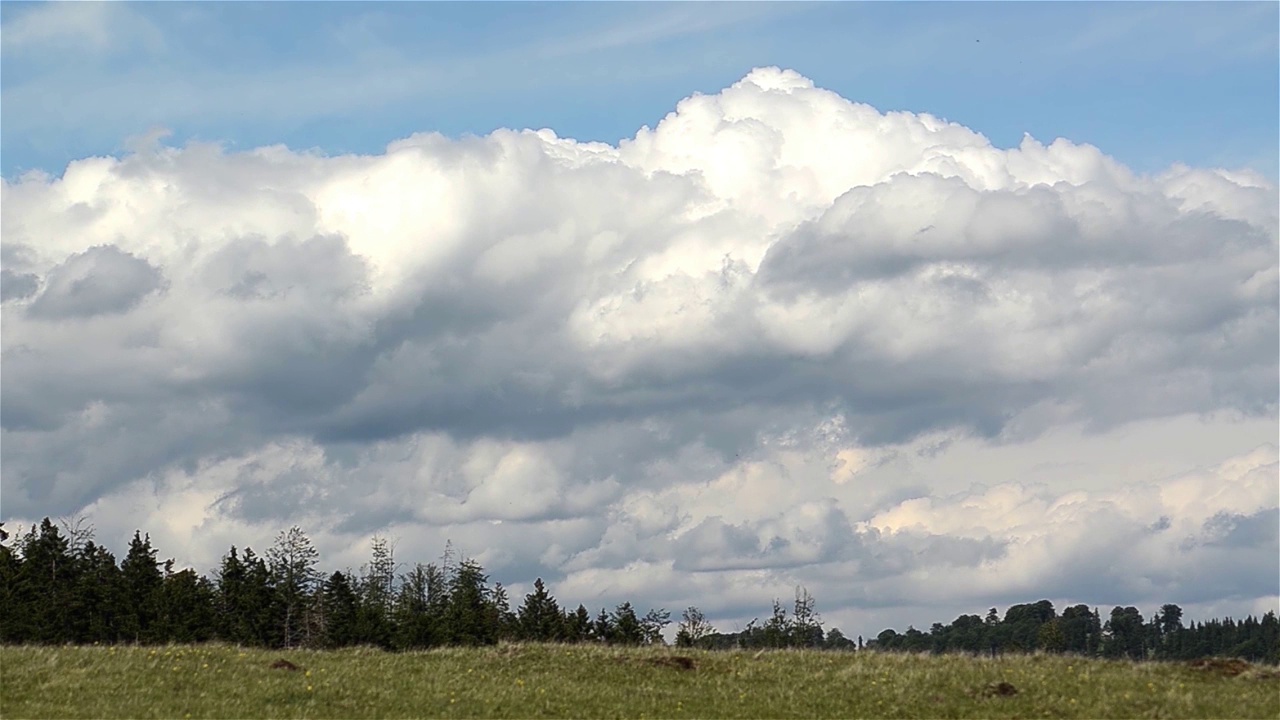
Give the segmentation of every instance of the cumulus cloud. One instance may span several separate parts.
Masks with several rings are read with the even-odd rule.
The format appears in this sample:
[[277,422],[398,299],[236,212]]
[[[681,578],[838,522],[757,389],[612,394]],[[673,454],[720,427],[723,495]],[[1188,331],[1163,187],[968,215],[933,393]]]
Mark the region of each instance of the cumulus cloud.
[[[163,285],[163,275],[145,260],[108,245],[93,247],[82,253],[74,254],[50,270],[44,289],[29,306],[28,313],[33,318],[56,320],[72,318],[87,318],[97,315],[123,313],[133,308],[147,295]],[[29,274],[20,277],[35,278]]]
[[[846,616],[879,606],[938,607],[1088,591],[1125,601],[1259,599],[1275,581],[1248,568],[1275,549],[1275,446],[1255,450],[1259,430],[1275,440],[1279,288],[1276,188],[1252,174],[1176,167],[1158,176],[1137,175],[1095,148],[1061,139],[998,149],[977,132],[926,114],[883,112],[824,91],[793,71],[761,68],[714,96],[695,95],[618,147],[561,138],[548,129],[452,139],[428,132],[391,143],[382,155],[329,157],[272,146],[234,154],[204,143],[73,162],[58,179],[34,173],[4,185],[3,426],[6,513],[23,519],[85,511],[121,535],[141,522],[187,561],[209,567],[235,538],[268,537],[285,524],[307,525],[336,564],[356,564],[370,534],[390,533],[425,560],[450,537],[517,587],[537,574],[558,580],[567,599],[618,598],[632,592],[674,606],[703,600],[722,618],[745,617],[752,602],[804,582]],[[1014,480],[985,486],[981,463],[955,466],[947,489],[916,472],[968,449],[1024,445],[1066,426],[1094,433],[1190,415],[1250,426],[1225,466],[1186,476],[1184,466],[1105,489],[1058,471],[1054,486]]]

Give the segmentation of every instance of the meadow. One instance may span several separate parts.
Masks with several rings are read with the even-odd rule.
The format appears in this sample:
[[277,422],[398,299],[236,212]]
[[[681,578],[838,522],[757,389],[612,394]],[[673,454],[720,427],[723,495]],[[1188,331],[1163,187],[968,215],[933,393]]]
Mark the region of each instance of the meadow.
[[1016,718],[1280,718],[1280,670],[1229,660],[1189,663],[1142,663],[1044,655],[990,658],[898,654],[803,651],[694,651],[662,647],[622,648],[593,646],[517,645],[391,653],[370,649],[326,651],[261,650],[224,645],[11,647],[0,647],[0,716],[7,718],[395,718],[406,717],[769,718],[947,717]]

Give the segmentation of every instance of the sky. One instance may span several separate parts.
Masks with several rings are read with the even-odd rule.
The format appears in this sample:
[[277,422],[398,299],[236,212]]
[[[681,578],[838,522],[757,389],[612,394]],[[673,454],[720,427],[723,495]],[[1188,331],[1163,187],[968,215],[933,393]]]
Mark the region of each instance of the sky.
[[6,3],[0,4],[0,349],[0,512],[9,528],[49,517],[87,517],[101,542],[121,551],[136,528],[150,533],[163,555],[208,573],[231,544],[265,548],[281,529],[299,524],[319,546],[325,568],[360,567],[375,535],[392,540],[402,563],[435,560],[449,540],[520,596],[540,576],[563,603],[701,609],[723,630],[737,630],[804,585],[827,623],[853,637],[1046,598],[1058,605],[1183,605],[1189,619],[1280,610],[1280,209],[1277,202],[1279,6],[1274,3],[265,3]]

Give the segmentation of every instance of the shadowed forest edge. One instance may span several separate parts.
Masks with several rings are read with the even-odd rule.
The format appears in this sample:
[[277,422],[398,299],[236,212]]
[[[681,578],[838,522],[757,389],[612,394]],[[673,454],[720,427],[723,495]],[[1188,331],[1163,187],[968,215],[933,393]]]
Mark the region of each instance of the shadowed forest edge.
[[[583,605],[562,608],[540,579],[514,612],[502,583],[491,584],[481,565],[446,548],[440,563],[418,564],[400,574],[389,542],[375,537],[370,559],[359,571],[320,572],[318,551],[298,526],[282,532],[264,555],[232,546],[211,578],[189,569],[174,571],[172,559],[161,563],[148,535],[136,532],[122,561],[93,540],[93,530],[82,522],[55,524],[47,518],[10,542],[0,522],[0,642],[10,644],[172,643],[227,642],[251,646],[329,648],[369,645],[400,651],[450,645],[492,645],[502,640],[623,645],[664,645],[663,631],[671,622],[670,613],[662,608],[640,615],[630,602],[593,614]],[[824,629],[814,597],[800,587],[790,608],[775,599],[770,617],[751,621],[741,632],[718,633],[695,606],[685,609],[676,629],[675,645],[710,649],[799,647],[845,651],[892,651],[990,654],[1039,651],[1111,658],[1185,660],[1219,656],[1280,665],[1280,623],[1274,610],[1258,618],[1210,620],[1183,625],[1181,607],[1166,603],[1147,620],[1136,607],[1114,607],[1106,620],[1084,603],[1067,607],[1059,614],[1048,600],[1010,606],[1002,618],[994,607],[984,615],[962,615],[949,624],[934,623],[928,631],[886,629],[873,639],[848,638],[837,628]]]

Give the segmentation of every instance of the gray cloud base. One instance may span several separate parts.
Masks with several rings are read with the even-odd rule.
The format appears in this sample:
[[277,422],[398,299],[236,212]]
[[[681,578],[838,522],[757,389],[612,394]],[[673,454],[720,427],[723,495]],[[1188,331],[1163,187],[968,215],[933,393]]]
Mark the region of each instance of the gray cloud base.
[[[111,245],[100,245],[70,256],[64,261],[50,270],[44,288],[26,310],[29,317],[45,320],[61,320],[77,318],[89,318],[99,315],[124,313],[135,307],[147,295],[161,287],[164,281],[162,274],[145,260]],[[29,274],[22,277],[35,278]]]

